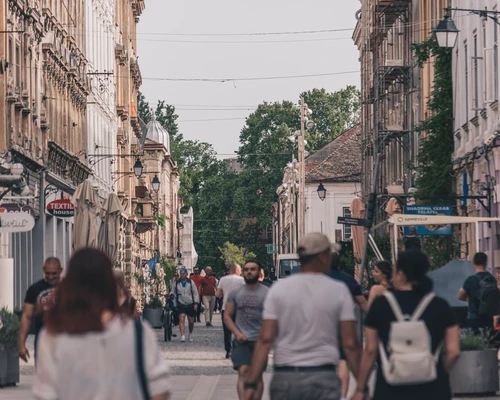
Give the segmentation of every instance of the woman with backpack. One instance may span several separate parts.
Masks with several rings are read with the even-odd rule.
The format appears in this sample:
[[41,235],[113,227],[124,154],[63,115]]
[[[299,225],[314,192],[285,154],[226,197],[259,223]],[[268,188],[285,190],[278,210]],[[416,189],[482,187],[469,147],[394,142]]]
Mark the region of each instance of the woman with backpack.
[[169,372],[158,346],[156,333],[145,324],[128,316],[126,311],[119,306],[116,280],[113,274],[111,261],[104,253],[96,249],[86,248],[75,252],[69,263],[67,274],[54,293],[56,301],[45,314],[45,327],[41,332],[38,344],[38,360],[33,391],[34,399],[81,400],[108,399],[133,400],[168,400],[170,391]]
[[378,356],[378,367],[374,400],[451,400],[452,396],[448,374],[460,355],[459,330],[451,309],[445,300],[435,296],[432,291],[433,283],[426,275],[430,267],[428,257],[419,250],[411,250],[400,253],[393,272],[393,282],[394,290],[387,291],[375,299],[366,317],[365,326],[366,347],[363,353],[357,389],[351,400],[362,400],[366,398],[368,377]]

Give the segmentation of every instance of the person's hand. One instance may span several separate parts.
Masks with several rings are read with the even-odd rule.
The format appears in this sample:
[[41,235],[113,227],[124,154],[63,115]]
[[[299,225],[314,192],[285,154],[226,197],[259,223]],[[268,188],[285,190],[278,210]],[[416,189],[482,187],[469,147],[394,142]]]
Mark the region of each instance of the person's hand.
[[240,332],[236,336],[235,334],[236,339],[238,342],[239,343],[243,343],[248,341],[248,339],[245,335]]
[[19,356],[23,361],[28,362],[28,360],[30,357],[30,355],[28,350],[24,345],[19,347]]
[[194,304],[194,309],[196,312],[198,308],[198,304]]

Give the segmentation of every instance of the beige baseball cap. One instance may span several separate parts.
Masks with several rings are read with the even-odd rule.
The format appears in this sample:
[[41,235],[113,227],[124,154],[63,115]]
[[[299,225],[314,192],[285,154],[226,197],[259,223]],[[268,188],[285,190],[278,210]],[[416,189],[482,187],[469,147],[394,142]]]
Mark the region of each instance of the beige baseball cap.
[[332,245],[329,240],[327,236],[323,234],[315,232],[306,234],[298,243],[298,251],[299,255],[303,256],[314,255],[318,254],[328,249],[332,249]]

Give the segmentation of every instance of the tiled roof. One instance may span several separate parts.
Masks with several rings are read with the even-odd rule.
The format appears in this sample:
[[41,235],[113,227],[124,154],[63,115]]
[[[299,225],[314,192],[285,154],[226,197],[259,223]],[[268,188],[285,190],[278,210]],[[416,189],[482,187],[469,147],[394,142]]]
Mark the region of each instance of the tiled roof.
[[362,160],[361,145],[361,136],[360,125],[358,124],[344,133],[328,144],[306,158],[306,182],[361,182],[361,164]]

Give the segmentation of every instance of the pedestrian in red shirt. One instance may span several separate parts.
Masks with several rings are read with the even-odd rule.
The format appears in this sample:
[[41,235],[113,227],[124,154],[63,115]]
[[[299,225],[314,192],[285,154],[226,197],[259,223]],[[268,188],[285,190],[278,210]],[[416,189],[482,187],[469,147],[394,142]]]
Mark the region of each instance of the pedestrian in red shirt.
[[212,326],[212,318],[216,299],[215,294],[217,286],[217,282],[216,278],[212,275],[212,268],[209,266],[205,268],[206,276],[202,277],[200,284],[200,294],[203,298],[203,302],[205,310],[205,318],[206,326]]
[[[200,270],[198,267],[194,267],[193,270],[194,275],[190,276],[190,278],[195,284],[197,289],[200,294],[200,304],[204,304],[203,303],[202,295],[200,291],[200,287],[201,279],[203,278],[200,274]],[[196,312],[195,319],[194,317],[195,322],[200,322],[200,319],[201,307],[202,306],[198,307]]]

